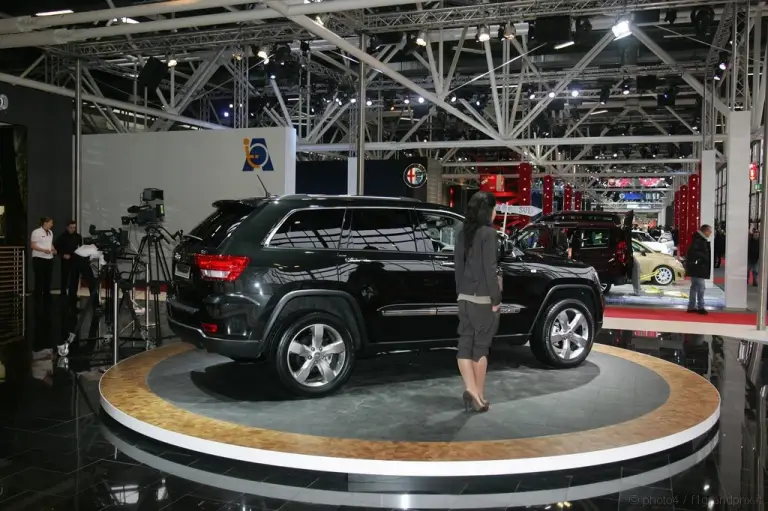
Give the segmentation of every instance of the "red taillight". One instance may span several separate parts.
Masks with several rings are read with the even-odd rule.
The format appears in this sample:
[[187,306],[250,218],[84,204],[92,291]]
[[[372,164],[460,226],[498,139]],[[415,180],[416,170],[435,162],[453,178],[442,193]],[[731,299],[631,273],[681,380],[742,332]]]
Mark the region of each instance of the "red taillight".
[[244,256],[211,255],[197,254],[195,256],[196,264],[200,270],[202,277],[207,280],[230,281],[236,280],[242,273],[249,263],[249,258]]
[[620,263],[625,264],[628,262],[628,258],[627,243],[626,241],[620,241],[617,246],[616,257]]
[[217,333],[218,329],[218,325],[209,323],[202,323],[201,326],[203,331],[207,334],[213,334]]

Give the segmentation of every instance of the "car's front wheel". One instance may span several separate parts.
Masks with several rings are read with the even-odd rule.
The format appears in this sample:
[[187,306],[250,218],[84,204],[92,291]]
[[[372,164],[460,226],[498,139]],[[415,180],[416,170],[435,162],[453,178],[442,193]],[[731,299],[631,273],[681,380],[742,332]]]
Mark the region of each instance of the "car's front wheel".
[[600,284],[602,293],[605,294],[607,294],[610,290],[612,286],[613,285],[609,282],[601,282]]
[[653,283],[658,285],[665,286],[671,284],[674,280],[674,273],[672,269],[667,266],[662,266],[657,267],[654,273],[652,279]]
[[355,356],[353,340],[350,332],[341,320],[334,316],[323,312],[311,312],[294,318],[280,333],[273,353],[274,359],[272,363],[281,382],[292,393],[300,396],[315,397],[331,393],[343,386],[351,374]]
[[577,366],[585,360],[591,350],[594,341],[595,331],[595,325],[592,313],[582,302],[574,299],[564,299],[554,303],[548,307],[543,317],[537,324],[530,345],[534,355],[539,362],[557,368],[568,368]]

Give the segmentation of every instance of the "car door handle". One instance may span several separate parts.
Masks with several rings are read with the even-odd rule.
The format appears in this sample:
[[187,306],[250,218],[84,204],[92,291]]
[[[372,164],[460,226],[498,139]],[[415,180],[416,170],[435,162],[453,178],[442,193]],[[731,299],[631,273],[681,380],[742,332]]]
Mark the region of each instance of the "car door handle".
[[454,262],[444,261],[440,263],[441,266],[452,267],[454,267],[455,263]]
[[351,263],[370,263],[371,261],[372,260],[350,257],[346,257],[344,262]]

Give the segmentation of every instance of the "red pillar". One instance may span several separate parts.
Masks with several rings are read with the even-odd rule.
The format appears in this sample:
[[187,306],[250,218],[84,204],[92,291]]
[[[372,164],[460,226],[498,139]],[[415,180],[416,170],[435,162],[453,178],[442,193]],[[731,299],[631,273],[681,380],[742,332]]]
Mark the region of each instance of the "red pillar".
[[531,190],[532,166],[528,163],[521,163],[518,167],[518,205],[524,206],[531,205]]
[[689,175],[688,184],[687,217],[688,224],[687,231],[690,239],[700,226],[700,177],[696,174]]
[[576,191],[574,195],[574,201],[573,210],[576,211],[581,211],[582,209],[582,200],[583,200],[581,191]]
[[571,184],[566,184],[564,188],[563,197],[563,211],[570,211],[574,210],[572,201],[573,195],[573,189]]
[[547,175],[543,178],[542,197],[542,209],[544,215],[551,214],[553,211],[554,181],[552,176]]
[[690,234],[688,230],[688,185],[681,185],[679,192],[680,211],[679,232],[679,238],[678,251],[679,255],[684,256],[687,252],[687,248],[690,241]]

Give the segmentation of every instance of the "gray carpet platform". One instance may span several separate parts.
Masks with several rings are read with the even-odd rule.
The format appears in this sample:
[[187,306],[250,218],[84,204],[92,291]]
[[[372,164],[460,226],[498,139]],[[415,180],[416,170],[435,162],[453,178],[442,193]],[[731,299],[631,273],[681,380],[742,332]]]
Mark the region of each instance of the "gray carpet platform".
[[593,352],[582,366],[568,370],[554,370],[539,365],[532,357],[527,347],[493,347],[485,394],[492,403],[491,412],[483,414],[464,413],[461,399],[462,387],[453,350],[398,353],[358,360],[352,378],[339,394],[319,399],[297,399],[284,395],[265,363],[237,364],[226,358],[199,351],[193,351],[173,356],[155,366],[148,376],[148,386],[162,399],[195,414],[257,428],[327,437],[368,440],[417,441],[483,441],[525,438],[582,431],[625,422],[650,412],[663,404],[669,396],[669,388],[665,380],[655,372],[616,356]]

